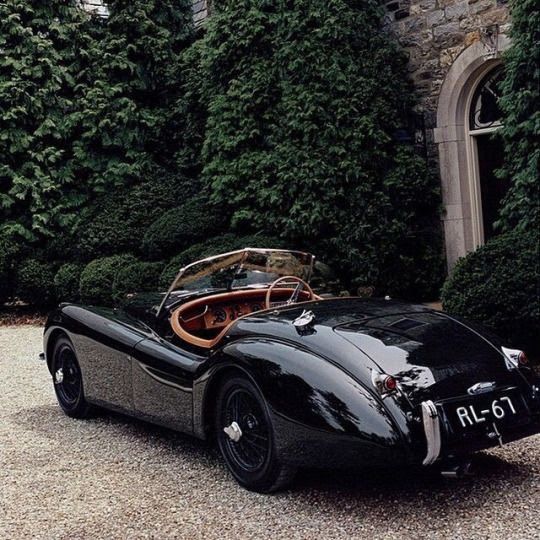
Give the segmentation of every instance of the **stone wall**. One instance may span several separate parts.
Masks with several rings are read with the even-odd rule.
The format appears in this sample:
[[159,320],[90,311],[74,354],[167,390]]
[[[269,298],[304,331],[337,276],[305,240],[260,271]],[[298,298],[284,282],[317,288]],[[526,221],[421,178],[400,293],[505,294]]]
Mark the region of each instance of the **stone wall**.
[[79,0],[84,9],[86,9],[88,12],[96,14],[105,18],[108,14],[108,10],[105,4],[105,0]]
[[[204,21],[208,15],[209,10],[208,8],[209,0],[192,0],[195,26],[200,26]],[[109,14],[106,5],[106,0],[80,0],[81,5],[88,11],[99,15],[105,17]]]
[[198,27],[202,24],[208,15],[209,9],[209,2],[206,0],[193,0],[193,4],[194,20],[195,26]]
[[384,0],[387,11],[386,28],[395,34],[408,54],[410,74],[420,97],[419,112],[423,113],[429,152],[432,158],[436,159],[437,153],[433,141],[433,130],[436,126],[437,109],[440,90],[450,67],[461,53],[473,43],[482,42],[489,46],[492,42],[495,47],[499,36],[507,34],[509,27],[509,10],[506,0]]

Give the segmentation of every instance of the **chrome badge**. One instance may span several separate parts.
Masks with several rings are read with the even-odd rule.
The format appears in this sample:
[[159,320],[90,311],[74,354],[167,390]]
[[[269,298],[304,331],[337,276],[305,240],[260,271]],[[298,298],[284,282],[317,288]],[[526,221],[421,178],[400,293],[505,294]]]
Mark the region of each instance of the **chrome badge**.
[[468,394],[473,395],[481,394],[487,392],[491,391],[495,388],[496,384],[495,382],[479,382],[472,386],[468,389]]

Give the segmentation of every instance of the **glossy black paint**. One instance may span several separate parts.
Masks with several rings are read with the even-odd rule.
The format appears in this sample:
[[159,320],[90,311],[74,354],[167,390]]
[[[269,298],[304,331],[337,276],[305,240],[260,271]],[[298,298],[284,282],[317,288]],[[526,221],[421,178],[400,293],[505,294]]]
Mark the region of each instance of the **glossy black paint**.
[[[524,400],[524,413],[516,424],[505,433],[505,441],[540,432],[540,402],[532,389],[537,382],[531,373],[508,370],[496,339],[444,314],[420,306],[384,300],[351,298],[325,300],[253,314],[237,321],[217,349],[209,351],[181,343],[173,336],[165,313],[158,319],[157,310],[163,295],[147,295],[135,298],[126,308],[117,310],[63,305],[49,317],[45,331],[45,349],[48,360],[56,336],[63,332],[71,339],[78,356],[88,401],[203,438],[208,437],[214,413],[214,401],[219,384],[233,372],[242,373],[258,387],[267,402],[276,434],[277,450],[282,460],[297,465],[341,467],[387,463],[420,463],[425,455],[426,442],[419,416],[421,402],[428,399],[438,403],[467,395],[467,389],[477,382],[494,381],[498,388],[515,387]],[[492,446],[496,443],[482,434],[466,439],[445,429],[443,457]],[[372,369],[395,376],[404,392],[382,400],[371,382]],[[316,314],[313,325],[301,331],[291,323],[306,308]],[[191,297],[178,299],[168,307],[172,308]]]

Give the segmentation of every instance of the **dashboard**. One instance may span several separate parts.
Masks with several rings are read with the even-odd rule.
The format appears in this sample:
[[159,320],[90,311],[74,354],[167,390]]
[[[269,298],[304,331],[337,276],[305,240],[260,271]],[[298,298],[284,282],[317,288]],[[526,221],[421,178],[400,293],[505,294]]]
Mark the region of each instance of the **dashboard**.
[[[232,291],[193,299],[173,310],[170,317],[170,323],[175,334],[181,339],[193,345],[206,348],[214,347],[226,333],[229,326],[240,318],[265,309],[265,303],[268,289],[251,289]],[[294,292],[294,288],[283,288],[272,291],[272,301],[269,305],[273,308],[285,304]],[[299,301],[309,301],[312,297],[312,293],[307,291],[301,291]]]
[[226,326],[238,318],[264,309],[264,306],[262,302],[244,302],[232,304],[231,303],[211,305],[204,316],[205,328],[218,328]]

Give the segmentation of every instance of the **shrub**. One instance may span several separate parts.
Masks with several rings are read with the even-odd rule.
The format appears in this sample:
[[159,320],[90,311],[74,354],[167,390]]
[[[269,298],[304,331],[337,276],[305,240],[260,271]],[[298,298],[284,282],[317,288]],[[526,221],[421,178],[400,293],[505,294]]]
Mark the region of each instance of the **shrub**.
[[258,247],[275,248],[284,247],[284,241],[278,239],[262,235],[238,236],[229,233],[216,237],[210,239],[205,242],[194,245],[171,259],[164,269],[159,279],[159,283],[162,288],[168,288],[182,267],[203,258],[240,249],[247,247]]
[[[203,151],[203,178],[211,185],[213,201],[232,214],[232,226],[239,231],[248,224],[269,234],[281,234],[295,243],[316,242],[314,249],[349,282],[354,278],[383,290],[399,290],[401,281],[392,276],[403,276],[424,265],[425,254],[437,249],[439,231],[438,206],[440,201],[437,179],[428,174],[425,160],[418,157],[410,146],[396,143],[396,132],[409,132],[408,119],[414,93],[408,81],[405,57],[387,33],[381,31],[381,10],[379,1],[310,0],[263,2],[255,8],[250,0],[225,0],[216,4],[206,27],[204,58],[201,63],[206,79],[206,96],[209,101],[206,136]],[[424,291],[440,287],[440,274],[425,272]],[[392,266],[388,268],[381,260],[381,253]],[[408,283],[403,291],[411,292]]]
[[167,133],[167,124],[171,108],[177,99],[180,86],[174,66],[179,62],[182,49],[192,41],[194,29],[191,0],[164,0],[158,1],[132,0],[107,2],[110,14],[103,25],[103,29],[92,51],[93,64],[92,83],[85,87],[77,109],[77,116],[81,132],[76,144],[77,165],[91,178],[93,185],[100,184],[102,188],[127,185],[135,179],[144,178],[153,171],[157,162],[162,164],[172,158],[176,147],[175,142]]
[[495,238],[479,249],[460,260],[443,288],[443,306],[448,312],[482,323],[511,344],[534,354],[540,354],[540,342],[538,338],[540,334],[540,258],[538,236],[536,232],[524,233],[514,231]]
[[142,250],[149,258],[161,258],[175,252],[183,251],[188,247],[207,238],[217,231],[223,223],[221,214],[204,202],[203,198],[194,198],[177,207],[166,212],[148,227],[142,242]]
[[80,298],[79,284],[83,268],[83,265],[72,263],[66,263],[59,268],[54,278],[55,291],[57,299],[62,302],[77,302]]
[[511,46],[505,54],[505,77],[502,87],[502,97],[500,103],[503,114],[503,126],[500,131],[505,145],[505,163],[500,175],[510,179],[511,185],[509,192],[502,205],[500,225],[507,231],[517,227],[522,230],[540,229],[540,183],[538,177],[540,162],[540,72],[538,61],[540,55],[540,13],[537,0],[511,0],[512,23],[511,32]]
[[36,307],[46,307],[51,305],[55,301],[54,267],[48,263],[34,259],[27,259],[18,266],[16,274],[16,296],[22,301]]
[[81,275],[80,282],[80,295],[82,302],[91,304],[108,306],[112,304],[112,297],[114,280],[118,272],[124,267],[133,263],[137,260],[131,255],[115,255],[94,260],[85,267]]
[[172,175],[167,175],[158,169],[153,177],[130,187],[126,187],[100,197],[85,211],[78,225],[74,236],[77,255],[81,260],[85,260],[122,253],[139,251],[141,243],[141,238],[148,226],[159,218],[167,209],[176,204],[176,200],[183,194],[189,193],[189,183]]
[[5,231],[0,231],[0,306],[13,297],[14,289],[14,278],[16,263],[21,254],[21,245],[16,240],[13,235]]
[[149,291],[157,291],[159,287],[158,284],[160,275],[164,265],[161,263],[135,262],[127,265],[120,268],[115,277],[113,285],[113,298],[115,302],[121,302],[126,299],[126,295],[134,293]]

